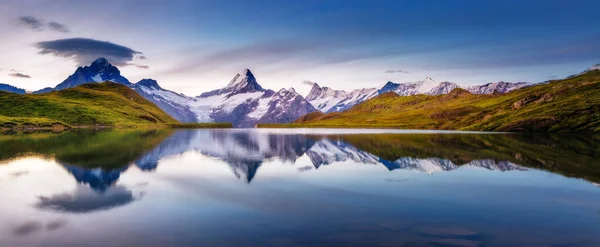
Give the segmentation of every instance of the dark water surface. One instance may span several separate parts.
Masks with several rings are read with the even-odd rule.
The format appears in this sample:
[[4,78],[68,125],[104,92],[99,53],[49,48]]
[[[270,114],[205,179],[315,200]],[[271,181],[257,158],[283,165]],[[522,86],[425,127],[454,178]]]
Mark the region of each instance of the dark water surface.
[[365,130],[190,130],[120,131],[37,133],[0,136],[0,247],[57,246],[316,246],[600,246],[600,135],[564,135],[441,133],[404,131],[396,134]]

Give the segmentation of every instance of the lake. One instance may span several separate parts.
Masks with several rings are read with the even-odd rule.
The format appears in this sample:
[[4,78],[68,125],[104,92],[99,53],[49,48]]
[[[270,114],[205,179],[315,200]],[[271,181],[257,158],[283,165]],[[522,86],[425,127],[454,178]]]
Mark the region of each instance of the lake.
[[0,247],[57,246],[317,246],[600,246],[600,136],[569,134],[502,134],[458,132],[372,130],[280,129],[216,129],[208,130],[71,131],[59,133],[0,134]]

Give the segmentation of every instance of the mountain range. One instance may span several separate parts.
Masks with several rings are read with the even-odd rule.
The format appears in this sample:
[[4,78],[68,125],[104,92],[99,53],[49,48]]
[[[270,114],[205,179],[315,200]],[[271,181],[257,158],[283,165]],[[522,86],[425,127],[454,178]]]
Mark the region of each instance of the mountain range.
[[[600,70],[595,69],[563,80],[555,80],[499,94],[496,89],[490,94],[476,94],[467,89],[455,88],[445,95],[419,95],[403,96],[391,91],[381,94],[360,103],[345,112],[319,113],[312,113],[297,120],[294,124],[282,125],[267,125],[262,127],[319,127],[429,129],[525,132],[600,132]],[[509,89],[519,86],[515,84],[496,83],[474,88],[484,93],[489,92],[492,88]]]
[[[460,86],[450,82],[438,82],[428,77],[421,81],[402,83],[389,82],[380,88],[365,88],[348,91],[332,89],[328,87],[322,87],[315,83],[309,93],[304,97],[291,88],[287,89],[283,88],[277,91],[263,88],[258,82],[253,73],[248,69],[236,74],[233,78],[225,87],[204,93],[197,96],[189,96],[166,89],[160,86],[157,81],[150,79],[143,79],[136,83],[132,83],[120,73],[119,69],[111,64],[105,58],[99,58],[89,65],[77,68],[75,72],[58,85],[33,92],[33,94],[40,94],[72,88],[86,83],[110,81],[127,86],[180,122],[186,123],[203,122],[227,122],[232,123],[234,127],[252,127],[258,124],[273,123],[289,123],[309,113],[320,111],[325,113],[345,111],[360,103],[388,92],[393,92],[402,96],[407,96],[420,94],[431,95],[447,94]],[[522,82],[515,83],[507,82],[497,82],[464,88],[474,94],[506,93],[533,84]],[[24,94],[26,91],[4,84],[0,84],[0,91]]]
[[[438,95],[447,94],[457,88],[462,88],[458,85],[451,82],[437,82],[428,76],[423,80],[414,82],[402,83],[387,82],[381,89],[369,88],[359,89],[348,92],[341,90],[335,90],[328,87],[321,87],[315,82],[306,99],[314,106],[321,111],[325,113],[345,111],[362,102],[388,92],[393,92],[401,96],[410,96],[419,94],[430,95]],[[464,89],[472,93],[478,94],[506,93],[521,88],[532,85],[531,83],[522,82],[514,83],[501,81],[501,82],[490,83],[482,85],[471,86]]]

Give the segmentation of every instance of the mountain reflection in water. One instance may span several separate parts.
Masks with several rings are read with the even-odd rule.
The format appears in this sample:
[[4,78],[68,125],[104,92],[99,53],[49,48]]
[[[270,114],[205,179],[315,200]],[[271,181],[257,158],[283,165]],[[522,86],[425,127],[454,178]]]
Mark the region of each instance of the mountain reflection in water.
[[563,135],[414,132],[389,133],[379,130],[312,130],[214,129],[210,130],[145,130],[79,131],[0,135],[0,229],[0,246],[49,247],[84,246],[435,246],[599,246],[600,242],[600,160],[600,137],[593,135]]
[[116,183],[120,175],[133,165],[144,171],[152,171],[157,168],[161,159],[191,151],[222,160],[228,164],[235,176],[249,183],[253,180],[264,161],[275,159],[294,164],[299,157],[306,155],[312,163],[312,167],[298,167],[298,171],[316,170],[325,165],[346,161],[383,166],[390,171],[399,170],[419,171],[429,174],[445,171],[451,171],[464,167],[476,167],[496,171],[524,171],[530,168],[541,169],[567,176],[586,179],[592,182],[600,182],[600,136],[564,135],[504,134],[384,134],[313,135],[272,133],[258,130],[177,130],[127,131],[95,131],[66,132],[61,134],[39,133],[24,135],[0,136],[1,162],[22,156],[37,155],[52,157],[73,175],[78,183],[85,184],[97,191],[103,191]]

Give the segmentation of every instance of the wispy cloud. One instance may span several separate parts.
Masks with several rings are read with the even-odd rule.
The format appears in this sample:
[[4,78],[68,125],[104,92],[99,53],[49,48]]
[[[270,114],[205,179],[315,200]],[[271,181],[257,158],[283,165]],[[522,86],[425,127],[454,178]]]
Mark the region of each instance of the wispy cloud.
[[301,82],[306,85],[312,86],[316,84],[316,82],[311,82],[313,81],[304,80],[306,81]]
[[403,74],[410,74],[411,72],[404,70],[397,69],[395,70],[386,70],[385,73],[388,74],[400,73]]
[[43,31],[44,29],[44,25],[45,25],[43,21],[35,17],[31,16],[21,16],[23,17],[19,17],[18,20],[19,25],[36,31]]
[[22,26],[35,31],[42,31],[46,30],[46,26],[49,30],[66,33],[70,31],[69,30],[67,26],[53,21],[47,23],[43,20],[33,16],[22,16],[18,18],[18,26]]
[[148,69],[151,68],[147,65],[143,65],[135,64],[136,67],[142,69]]
[[80,66],[89,64],[100,57],[106,57],[113,65],[122,66],[132,65],[131,62],[137,56],[143,55],[142,53],[125,46],[116,44],[110,42],[84,38],[72,38],[68,39],[62,39],[35,43],[35,46],[40,49],[39,54],[44,55],[49,54],[73,60]]
[[14,69],[10,69],[11,73],[9,73],[9,76],[19,78],[24,78],[28,79],[32,77],[31,76],[20,72]]
[[50,22],[47,24],[50,29],[58,32],[62,32],[66,33],[70,31],[66,25],[55,22]]

